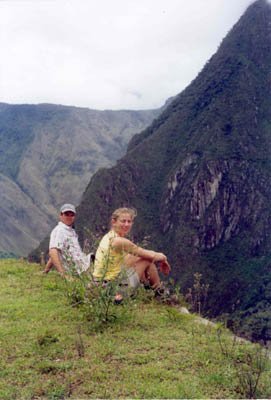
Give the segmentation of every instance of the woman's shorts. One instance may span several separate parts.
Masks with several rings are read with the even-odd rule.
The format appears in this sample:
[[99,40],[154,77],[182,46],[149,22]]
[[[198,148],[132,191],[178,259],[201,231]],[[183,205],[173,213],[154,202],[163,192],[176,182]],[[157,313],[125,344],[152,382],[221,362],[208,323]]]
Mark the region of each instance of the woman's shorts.
[[[126,286],[134,289],[140,286],[140,281],[139,277],[137,273],[132,267],[128,267],[122,266],[121,269],[121,273],[119,277],[118,278],[119,286]],[[97,279],[93,279],[96,284],[102,283],[105,287],[111,281],[105,280],[101,281]]]
[[125,271],[125,276],[122,283],[125,284],[125,283],[128,284],[129,287],[133,288],[137,288],[140,284],[140,280],[138,275],[136,271],[131,267],[124,267],[123,265],[122,270],[123,271]]

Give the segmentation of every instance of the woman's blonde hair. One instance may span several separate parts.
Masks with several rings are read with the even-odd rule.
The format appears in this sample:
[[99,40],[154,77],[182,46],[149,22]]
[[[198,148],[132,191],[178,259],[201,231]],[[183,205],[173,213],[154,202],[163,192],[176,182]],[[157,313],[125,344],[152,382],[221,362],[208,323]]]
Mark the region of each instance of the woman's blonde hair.
[[121,215],[125,213],[128,213],[131,217],[134,221],[134,219],[137,215],[137,213],[136,209],[132,208],[122,207],[117,209],[112,213],[111,218],[111,220],[117,220],[120,216]]

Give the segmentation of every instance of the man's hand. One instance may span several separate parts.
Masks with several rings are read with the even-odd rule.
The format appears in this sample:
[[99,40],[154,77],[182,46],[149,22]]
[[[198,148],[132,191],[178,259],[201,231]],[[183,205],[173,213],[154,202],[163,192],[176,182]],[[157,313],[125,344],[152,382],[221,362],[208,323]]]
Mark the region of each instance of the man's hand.
[[61,275],[65,275],[65,270],[62,264],[60,256],[60,250],[59,250],[56,248],[51,248],[49,251],[49,255],[51,259],[52,264],[53,263],[57,270],[60,274]]

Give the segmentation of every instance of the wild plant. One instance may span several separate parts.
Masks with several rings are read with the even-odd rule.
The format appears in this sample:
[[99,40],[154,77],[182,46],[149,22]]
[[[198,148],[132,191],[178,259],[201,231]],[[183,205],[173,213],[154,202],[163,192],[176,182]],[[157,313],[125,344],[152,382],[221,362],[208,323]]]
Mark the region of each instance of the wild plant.
[[197,272],[194,275],[194,280],[193,287],[188,289],[188,291],[186,295],[185,294],[185,299],[191,306],[192,310],[200,315],[203,313],[206,307],[207,300],[209,288],[209,284],[206,284],[202,283],[202,274],[201,274]]
[[77,336],[75,342],[76,349],[78,354],[79,359],[80,358],[84,357],[85,353],[85,345],[83,340],[82,335],[81,327],[79,325],[77,332]]
[[[125,279],[125,270],[120,274],[118,278],[111,281],[105,281],[104,278],[110,264],[110,254],[105,256],[103,275],[97,282],[93,275],[93,265],[86,271],[78,274],[78,267],[67,250],[66,259],[66,264],[68,264],[68,273],[71,278],[66,280],[66,295],[71,305],[80,307],[86,319],[91,323],[90,326],[96,329],[104,327],[110,323],[114,322],[120,315],[124,316],[127,311],[130,296],[132,293],[124,283]],[[122,302],[121,307],[116,307],[117,303],[115,299],[116,294],[121,292],[125,302]]]
[[242,360],[235,360],[235,365],[237,369],[237,375],[239,383],[238,387],[240,391],[244,394],[246,398],[253,399],[258,397],[258,389],[261,377],[266,371],[270,371],[270,356],[267,348],[262,348],[259,346],[246,355]]
[[101,239],[99,234],[95,233],[94,233],[87,228],[86,227],[84,228],[85,238],[83,244],[83,252],[87,254],[90,253],[95,253],[96,250],[99,242],[100,240]]
[[[244,341],[235,335],[229,340],[229,338],[224,336],[222,327],[220,325],[217,330],[217,336],[220,350],[223,355],[232,362],[237,372],[238,385],[237,390],[239,392],[247,398],[252,399],[257,397],[257,394],[261,377],[266,371],[270,371],[271,365],[269,352],[267,348],[262,347],[259,345],[252,347],[254,348],[249,349],[248,342],[244,353],[243,348]],[[240,344],[241,341],[242,347]]]
[[176,305],[186,305],[186,302],[182,293],[181,294],[181,289],[180,284],[176,284],[176,283],[173,278],[169,279],[167,285],[171,294],[170,298],[169,299],[169,304]]
[[88,286],[86,293],[84,304],[84,314],[87,320],[92,323],[92,328],[101,328],[117,320],[118,316],[125,314],[125,311],[127,311],[128,302],[128,298],[123,301],[119,305],[115,299],[116,294],[120,292],[119,281],[115,280],[110,282],[104,283],[91,282]]
[[257,396],[258,389],[261,378],[265,371],[270,371],[270,355],[267,348],[258,348],[254,349],[249,355],[248,353],[242,363],[235,362],[236,367],[238,372],[237,374],[239,382],[239,386],[244,394],[248,399],[254,399],[259,396]]
[[232,340],[228,340],[223,334],[223,326],[218,324],[216,330],[217,338],[220,350],[223,356],[227,357],[228,358],[233,358],[236,356],[237,344],[238,344],[237,340],[237,336],[235,335],[232,336]]

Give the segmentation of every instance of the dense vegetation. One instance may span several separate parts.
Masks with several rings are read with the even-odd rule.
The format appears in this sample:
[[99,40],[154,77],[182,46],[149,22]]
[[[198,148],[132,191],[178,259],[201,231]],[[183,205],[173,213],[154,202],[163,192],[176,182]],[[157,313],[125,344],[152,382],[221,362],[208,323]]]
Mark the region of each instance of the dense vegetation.
[[0,371],[0,396],[2,400],[19,399],[46,399],[137,398],[267,398],[271,397],[270,361],[264,351],[258,346],[236,340],[221,325],[203,324],[198,322],[198,316],[181,314],[177,308],[163,304],[145,295],[137,296],[120,306],[113,306],[107,323],[93,319],[93,314],[75,302],[74,289],[79,286],[77,281],[65,282],[54,272],[47,275],[41,275],[41,266],[16,260],[0,261],[0,310],[1,320],[0,343],[1,350]]

